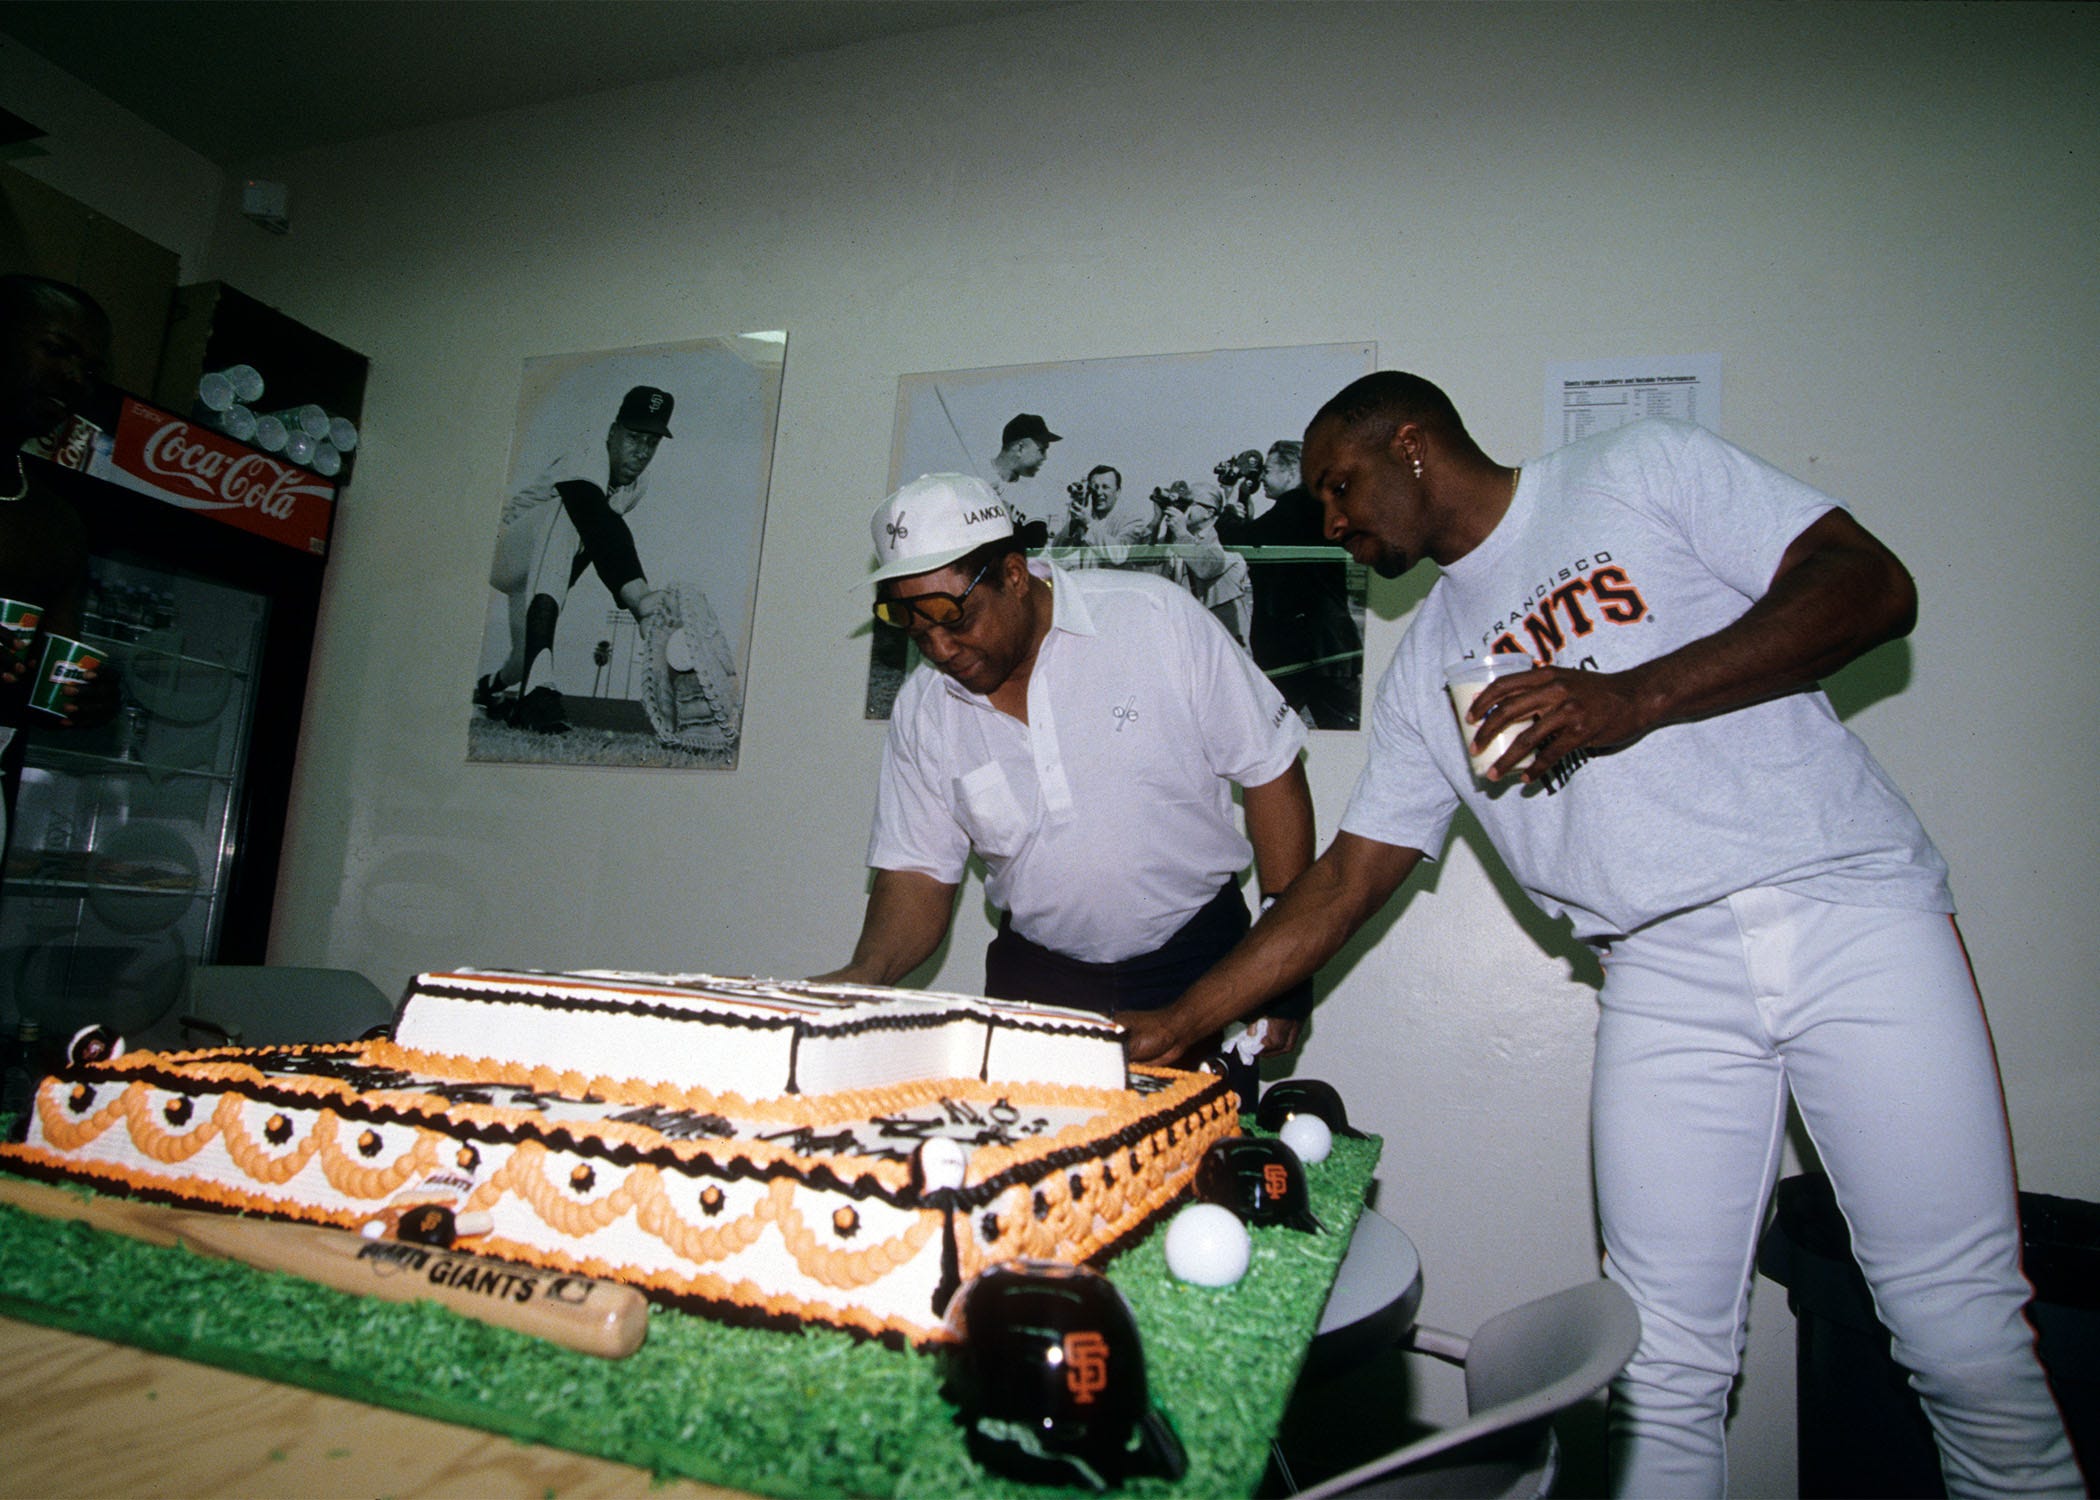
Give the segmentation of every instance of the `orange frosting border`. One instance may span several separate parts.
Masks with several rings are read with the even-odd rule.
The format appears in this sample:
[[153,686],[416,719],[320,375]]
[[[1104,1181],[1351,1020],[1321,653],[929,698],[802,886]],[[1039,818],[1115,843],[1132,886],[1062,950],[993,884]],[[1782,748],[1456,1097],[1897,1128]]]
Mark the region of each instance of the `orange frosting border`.
[[[1194,1079],[1196,1089],[1209,1081],[1205,1075],[1133,1064],[1130,1072],[1178,1081],[1175,1087],[1152,1094],[1051,1083],[991,1084],[972,1079],[923,1080],[887,1088],[753,1101],[736,1094],[663,1088],[539,1066],[526,1069],[402,1049],[389,1040],[272,1050],[347,1057],[402,1072],[423,1072],[449,1082],[522,1087],[576,1099],[589,1095],[628,1107],[664,1107],[739,1116],[758,1123],[821,1128],[950,1099],[973,1103],[1005,1101],[1096,1112],[1094,1117],[1016,1146],[981,1146],[972,1153],[968,1186],[1114,1133],[1150,1114],[1180,1105],[1187,1091],[1179,1081]],[[672,1140],[642,1124],[610,1121],[564,1123],[558,1128],[581,1139],[670,1153],[683,1160],[743,1161],[755,1167],[824,1165],[844,1179],[870,1178],[894,1194],[910,1184],[910,1163],[887,1158],[799,1153],[769,1142],[738,1140]],[[241,1058],[263,1050],[226,1048],[167,1054],[137,1053],[94,1067],[96,1073],[116,1076],[149,1071],[221,1087],[264,1087],[321,1102],[367,1098],[338,1079],[270,1074]],[[386,1107],[487,1128],[538,1130],[541,1118],[532,1111],[454,1101],[404,1090],[390,1097]]]
[[[1098,1110],[1096,1116],[1020,1146],[985,1146],[971,1152],[968,1187],[1020,1170],[994,1200],[953,1216],[962,1277],[1020,1256],[1081,1262],[1123,1242],[1180,1197],[1208,1145],[1238,1132],[1238,1117],[1224,1093],[1190,1111],[1187,1103],[1216,1081],[1204,1075],[1140,1066],[1132,1070],[1170,1081],[1153,1095],[1075,1087],[938,1080],[836,1095],[751,1102],[732,1094],[648,1088],[535,1067],[528,1075],[469,1059],[434,1059],[384,1041],[292,1050],[356,1057],[377,1066],[435,1072],[457,1081],[521,1085],[552,1093],[591,1092],[615,1102],[739,1113],[763,1123],[837,1124],[940,1099],[1011,1100]],[[378,1204],[431,1172],[458,1138],[410,1119],[416,1145],[385,1163],[360,1162],[346,1150],[331,1101],[365,1097],[336,1079],[266,1074],[233,1048],[178,1054],[134,1054],[86,1071],[124,1084],[117,1097],[85,1117],[69,1118],[61,1098],[81,1083],[46,1078],[34,1101],[40,1130],[56,1151],[23,1144],[0,1150],[54,1173],[211,1207],[351,1229],[368,1218],[194,1178],[173,1170],[218,1137],[237,1166],[261,1184],[286,1183],[317,1156],[336,1191]],[[638,1228],[698,1267],[748,1248],[772,1225],[801,1273],[846,1295],[911,1262],[942,1229],[947,1214],[939,1208],[905,1209],[914,1219],[904,1232],[851,1250],[824,1244],[794,1206],[795,1181],[775,1177],[753,1211],[719,1225],[696,1225],[674,1206],[657,1167],[641,1163],[606,1197],[586,1204],[548,1177],[546,1144],[527,1139],[468,1197],[467,1208],[487,1208],[513,1192],[555,1231],[577,1239],[632,1212]],[[650,1271],[492,1235],[474,1241],[471,1248],[530,1265],[624,1281],[662,1299],[735,1307],[773,1319],[821,1323],[917,1342],[940,1339],[940,1330],[851,1304],[816,1303],[701,1268],[689,1274]],[[805,1156],[762,1142],[671,1141],[642,1125],[609,1121],[558,1127],[580,1141],[671,1152],[676,1158],[830,1167],[843,1182],[870,1177],[894,1191],[908,1184],[910,1164],[871,1158]],[[312,1127],[281,1151],[257,1142],[245,1127],[243,1084],[305,1098],[315,1112]],[[217,1107],[180,1126],[153,1114],[155,1084],[129,1075],[148,1071],[222,1090]],[[530,1127],[532,1112],[403,1093],[388,1105],[470,1125]],[[68,1156],[121,1121],[144,1157],[171,1169],[169,1176]],[[1096,1154],[1031,1179],[1024,1169],[1054,1154],[1093,1148]],[[1100,1144],[1153,1114],[1165,1118],[1136,1141],[1105,1148]],[[980,1232],[988,1216],[1002,1232],[988,1245]]]

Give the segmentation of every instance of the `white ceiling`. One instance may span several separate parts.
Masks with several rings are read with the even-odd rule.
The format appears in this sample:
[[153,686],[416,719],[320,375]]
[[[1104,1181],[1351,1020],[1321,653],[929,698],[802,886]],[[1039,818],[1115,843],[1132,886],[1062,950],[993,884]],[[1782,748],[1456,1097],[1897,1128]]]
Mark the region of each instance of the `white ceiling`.
[[0,8],[0,32],[208,158],[238,173],[259,157],[560,99],[740,62],[827,50],[863,40],[959,25],[1063,0],[289,0],[10,0]]

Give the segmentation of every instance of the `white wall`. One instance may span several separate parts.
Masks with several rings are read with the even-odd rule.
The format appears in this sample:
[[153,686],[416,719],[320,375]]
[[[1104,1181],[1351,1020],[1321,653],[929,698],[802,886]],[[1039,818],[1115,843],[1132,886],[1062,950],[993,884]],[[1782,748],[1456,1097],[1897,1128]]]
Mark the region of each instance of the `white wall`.
[[[2091,7],[1096,4],[1044,11],[268,162],[293,191],[294,233],[270,238],[222,209],[208,269],[372,356],[366,447],[340,523],[273,948],[278,960],[355,966],[391,987],[419,966],[466,961],[809,972],[845,956],[864,897],[860,862],[882,729],[862,721],[865,599],[838,581],[859,565],[882,480],[900,372],[1359,338],[1446,386],[1491,454],[1514,461],[1537,450],[1544,362],[1591,355],[1720,352],[1726,367],[1724,434],[1842,497],[1911,564],[1924,594],[1916,635],[1853,666],[1832,689],[1946,849],[1993,1020],[2026,1187],[2100,1198],[2100,1005],[2094,1002],[2093,694],[2064,680],[2100,626],[2088,577],[2100,313],[2091,287],[2100,133],[2090,78],[2100,41]],[[741,769],[730,776],[467,766],[465,717],[521,359],[758,328],[791,330]],[[1424,1251],[1430,1319],[1452,1327],[1595,1270],[1584,1139],[1595,972],[1515,896],[1472,836],[1337,966],[1300,1072],[1333,1080],[1386,1143],[1382,1201]],[[1791,1322],[1777,1288],[1762,1284],[1735,1431],[1738,1493],[1793,1488]],[[1325,841],[1363,758],[1358,736],[1316,735],[1309,763]],[[974,888],[930,983],[973,988],[987,927]],[[1423,583],[1376,590],[1369,658],[1383,666]]]

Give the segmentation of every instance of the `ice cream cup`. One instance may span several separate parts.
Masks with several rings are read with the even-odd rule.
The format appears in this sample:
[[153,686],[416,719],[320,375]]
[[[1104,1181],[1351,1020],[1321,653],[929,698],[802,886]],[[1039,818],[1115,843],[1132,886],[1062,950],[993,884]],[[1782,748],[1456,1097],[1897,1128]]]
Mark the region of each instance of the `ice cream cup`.
[[[1480,726],[1467,720],[1467,712],[1484,689],[1494,680],[1532,669],[1535,663],[1524,653],[1498,653],[1479,658],[1470,658],[1448,664],[1445,669],[1448,689],[1473,774],[1483,780],[1516,737],[1534,720],[1511,725],[1496,734],[1484,749],[1474,751],[1471,744]],[[1512,769],[1521,770],[1530,765],[1534,757],[1528,755]]]
[[105,652],[82,641],[57,634],[48,634],[46,639],[41,661],[30,700],[32,707],[62,717],[68,713],[67,701],[62,690],[68,684],[83,684],[90,681],[106,660]]

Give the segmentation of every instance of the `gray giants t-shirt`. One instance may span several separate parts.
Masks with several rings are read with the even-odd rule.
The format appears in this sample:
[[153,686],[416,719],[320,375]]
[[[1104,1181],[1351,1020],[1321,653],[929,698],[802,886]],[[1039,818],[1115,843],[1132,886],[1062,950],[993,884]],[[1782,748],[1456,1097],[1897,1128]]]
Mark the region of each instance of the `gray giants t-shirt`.
[[1764,592],[1788,544],[1836,502],[1692,424],[1649,419],[1572,444],[1526,466],[1510,510],[1492,534],[1439,578],[1396,652],[1377,693],[1371,752],[1341,826],[1364,837],[1439,854],[1460,799],[1473,810],[1515,876],[1548,914],[1568,914],[1580,938],[1605,938],[1753,886],[1779,886],[1829,902],[1952,911],[1944,863],[1898,790],[1816,689],[1693,722],[1661,727],[1628,746],[1571,757],[1536,787],[1512,781],[1489,788],[1472,777],[1442,674],[1447,662],[1497,651],[1524,651],[1540,664],[1613,672],[1656,658],[1732,623]]

